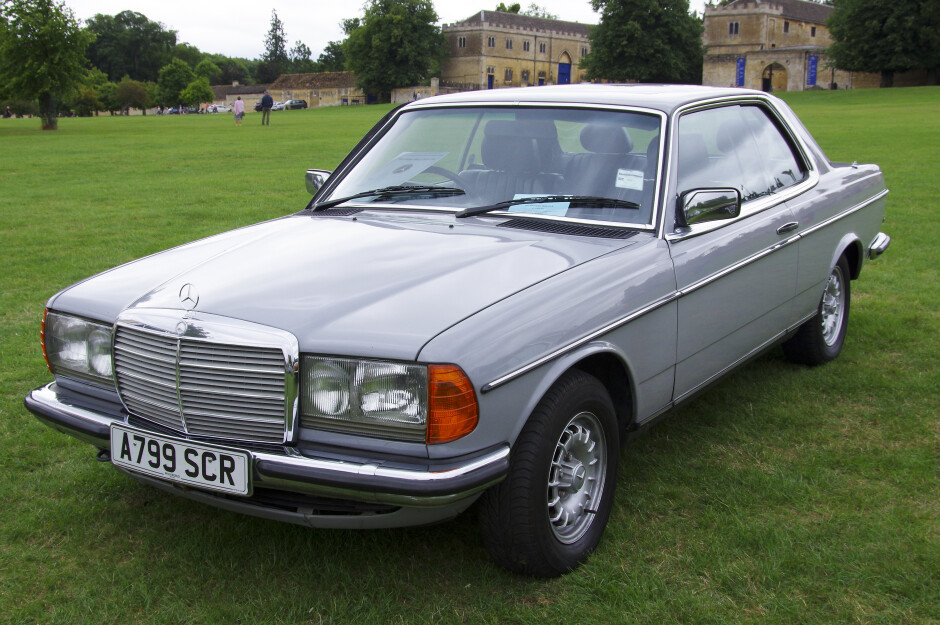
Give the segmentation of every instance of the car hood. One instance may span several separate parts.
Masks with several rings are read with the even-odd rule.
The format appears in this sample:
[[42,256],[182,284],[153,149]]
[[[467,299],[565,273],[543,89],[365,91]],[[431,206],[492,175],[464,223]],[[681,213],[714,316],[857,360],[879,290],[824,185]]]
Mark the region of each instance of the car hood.
[[199,298],[194,310],[284,329],[294,334],[305,352],[413,360],[426,341],[486,307],[565,270],[629,244],[630,240],[580,237],[500,227],[501,219],[489,217],[457,221],[452,215],[374,212],[343,217],[301,214],[229,232],[129,263],[66,289],[49,302],[58,310],[111,321],[124,309],[186,309],[179,299],[182,288],[190,284]]

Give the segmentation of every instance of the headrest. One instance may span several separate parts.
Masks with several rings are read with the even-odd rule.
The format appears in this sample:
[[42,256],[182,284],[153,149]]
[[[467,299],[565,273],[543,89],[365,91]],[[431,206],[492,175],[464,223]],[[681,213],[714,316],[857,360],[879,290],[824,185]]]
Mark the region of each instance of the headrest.
[[580,133],[580,143],[587,151],[602,154],[626,154],[630,152],[633,146],[632,141],[624,128],[620,126],[601,124],[587,124]]
[[530,138],[517,137],[505,135],[485,135],[481,147],[481,154],[484,165],[489,169],[519,172],[533,172],[538,171],[539,167],[535,142]]
[[539,146],[545,139],[557,141],[557,129],[552,121],[534,120],[490,120],[484,128],[484,136],[481,148],[481,156],[484,164],[488,169],[518,172],[535,172],[540,171]]
[[496,135],[512,137],[523,137],[533,139],[548,139],[557,138],[557,130],[553,122],[546,120],[491,120],[484,126],[484,136]]

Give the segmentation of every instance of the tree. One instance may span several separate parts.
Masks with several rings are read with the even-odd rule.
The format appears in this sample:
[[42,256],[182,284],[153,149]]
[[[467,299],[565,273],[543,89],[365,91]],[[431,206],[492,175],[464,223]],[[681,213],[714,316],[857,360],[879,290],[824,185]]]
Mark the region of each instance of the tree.
[[279,67],[286,66],[289,60],[287,49],[287,39],[283,23],[278,17],[276,11],[272,9],[272,15],[270,28],[265,38],[265,52],[263,56],[263,61],[275,65]]
[[218,79],[218,84],[230,84],[237,82],[240,84],[251,84],[251,74],[246,64],[239,59],[228,58],[220,62],[217,62],[220,69],[220,75]]
[[81,28],[71,11],[63,3],[52,0],[7,0],[0,5],[0,83],[5,83],[8,90],[18,98],[38,100],[42,130],[57,130],[57,112],[59,102],[74,94],[84,78],[87,61],[83,54],[95,35]]
[[186,86],[182,91],[180,97],[183,102],[189,106],[198,106],[202,103],[212,102],[215,97],[207,79],[203,77],[199,77]]
[[312,53],[309,47],[302,42],[298,40],[290,51],[289,68],[291,73],[311,73],[317,70],[317,65],[312,59]]
[[99,97],[100,87],[108,82],[108,76],[98,69],[93,67],[86,70],[82,83],[79,87],[76,94],[70,99],[69,103],[72,109],[80,116],[87,116],[96,115],[98,111],[104,109],[104,104]]
[[133,80],[125,76],[117,86],[115,93],[115,98],[122,110],[133,108],[139,109],[146,114],[145,109],[151,105],[151,101],[147,86],[144,82]]
[[179,59],[183,61],[191,68],[195,68],[205,55],[197,47],[184,42],[175,44],[171,53],[173,58]]
[[426,83],[445,55],[444,36],[436,25],[438,17],[430,0],[369,0],[360,26],[352,30],[346,43],[347,62],[345,66],[356,74],[359,86],[367,93],[379,94],[384,101],[388,100],[392,89]]
[[158,83],[160,96],[160,102],[166,105],[176,105],[180,100],[182,91],[195,79],[195,75],[189,65],[180,59],[174,58],[170,63],[160,70]]
[[93,65],[106,73],[111,81],[117,81],[126,75],[135,80],[145,80],[156,81],[160,69],[168,63],[177,41],[176,31],[168,30],[160,23],[152,21],[142,14],[131,11],[123,11],[114,16],[98,14],[87,21],[87,29],[96,34],[96,39],[88,48],[86,55]]
[[221,75],[221,70],[218,65],[217,65],[208,59],[204,59],[195,66],[194,71],[195,75],[199,77],[205,77],[211,83]]
[[101,109],[107,111],[112,114],[121,108],[117,100],[116,95],[117,84],[109,81],[99,85],[96,89],[96,93]]
[[500,2],[497,6],[495,10],[499,12],[519,14],[521,10],[521,3],[514,3],[507,6],[504,2]]
[[534,2],[531,2],[525,10],[520,12],[523,15],[547,19],[551,19],[558,20],[558,15],[549,12],[547,8],[540,6]]
[[344,71],[345,68],[346,56],[343,42],[335,41],[330,41],[325,47],[323,53],[320,54],[317,61],[320,71],[325,72],[335,72]]
[[593,9],[602,13],[600,23],[590,31],[591,51],[582,61],[580,67],[588,69],[588,78],[621,81],[679,83],[700,83],[704,52],[701,40],[703,28],[701,19],[689,13],[689,0],[592,0]]
[[936,83],[936,73],[940,60],[940,2],[936,0],[896,0],[890,3],[879,0],[835,0],[834,8],[827,21],[827,25],[835,42],[827,51],[837,68],[849,71],[877,72],[881,74],[881,87],[892,87],[895,73],[920,68],[928,71],[932,83]]

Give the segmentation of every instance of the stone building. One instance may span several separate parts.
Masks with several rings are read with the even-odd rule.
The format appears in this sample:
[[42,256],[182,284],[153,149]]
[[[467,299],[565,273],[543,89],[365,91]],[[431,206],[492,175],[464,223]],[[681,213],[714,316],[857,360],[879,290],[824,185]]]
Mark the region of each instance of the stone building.
[[588,37],[590,25],[575,22],[547,19],[502,12],[482,10],[463,21],[445,25],[442,29],[447,41],[448,56],[442,65],[441,90],[465,90],[550,84],[564,84],[584,81],[586,72],[577,67],[590,48]]
[[246,110],[251,110],[257,102],[259,102],[263,96],[264,90],[268,88],[268,84],[244,85],[240,85],[236,83],[232,85],[217,85],[211,87],[214,95],[213,104],[232,106],[235,100],[239,97],[245,102]]
[[366,96],[356,84],[355,75],[350,72],[326,72],[322,73],[296,74],[283,74],[273,83],[269,87],[270,95],[277,101],[286,101],[292,99],[301,99],[306,101],[309,108],[324,106],[346,105],[370,103],[375,100]]
[[[703,84],[714,86],[738,86],[769,91],[796,91],[818,88],[870,88],[880,86],[880,74],[842,71],[831,67],[826,51],[833,41],[825,22],[833,10],[832,6],[804,0],[736,0],[723,6],[706,5],[704,12],[704,27],[703,42],[707,49],[703,67]],[[909,72],[895,76],[895,86],[923,85],[923,72]]]

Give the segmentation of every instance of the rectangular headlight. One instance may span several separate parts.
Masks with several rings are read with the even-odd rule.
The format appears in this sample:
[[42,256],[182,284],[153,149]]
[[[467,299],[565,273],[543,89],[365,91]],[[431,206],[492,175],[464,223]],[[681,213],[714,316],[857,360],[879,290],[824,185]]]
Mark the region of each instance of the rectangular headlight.
[[45,317],[43,333],[43,346],[50,366],[54,374],[73,377],[113,386],[111,326],[89,321],[75,316],[52,312],[48,312]]
[[311,356],[304,356],[303,363],[302,425],[406,440],[425,441],[428,400],[427,366],[391,362]]

